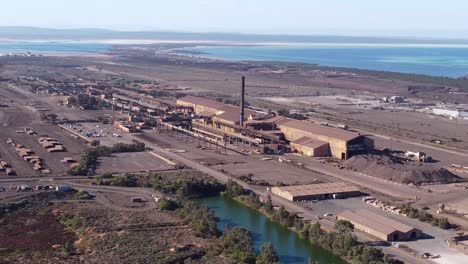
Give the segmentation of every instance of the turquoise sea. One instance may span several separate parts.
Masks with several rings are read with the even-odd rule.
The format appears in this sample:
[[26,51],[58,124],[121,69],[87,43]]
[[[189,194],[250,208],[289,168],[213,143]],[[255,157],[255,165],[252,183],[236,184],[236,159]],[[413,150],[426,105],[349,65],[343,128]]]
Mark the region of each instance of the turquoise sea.
[[97,43],[75,42],[0,42],[0,54],[17,53],[25,52],[42,53],[105,53],[109,51],[112,46],[111,44]]
[[[442,76],[455,78],[468,75],[468,46],[416,45],[411,46],[375,44],[369,45],[347,44],[305,44],[301,45],[287,44],[285,45],[253,46],[203,46],[185,49],[191,51],[202,52],[201,56],[231,60],[279,61],[284,62],[296,62],[314,64],[326,66],[410,73],[423,74],[435,76]],[[0,54],[30,51],[34,53],[108,53],[114,44],[83,42],[0,42]]]
[[208,46],[191,48],[189,51],[202,52],[201,56],[223,59],[235,60],[270,61],[293,62],[316,64],[323,66],[354,68],[372,70],[422,74],[434,76],[457,77],[468,75],[468,46],[440,46],[422,45],[418,46],[400,45],[371,45],[316,44],[312,45],[288,45],[266,46]]

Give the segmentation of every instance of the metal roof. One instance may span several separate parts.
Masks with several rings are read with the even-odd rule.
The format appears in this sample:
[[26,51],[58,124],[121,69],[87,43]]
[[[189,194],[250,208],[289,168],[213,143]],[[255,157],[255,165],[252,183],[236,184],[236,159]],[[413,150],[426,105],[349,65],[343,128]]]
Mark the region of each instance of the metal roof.
[[416,229],[409,226],[386,217],[379,215],[368,210],[363,209],[355,212],[352,212],[347,210],[339,214],[339,216],[348,220],[354,222],[358,223],[380,233],[386,234],[388,235],[396,231],[402,232],[403,233],[407,233]]
[[330,194],[335,194],[349,192],[359,192],[359,189],[356,187],[343,182],[337,182],[333,183],[325,183],[317,184],[301,185],[295,186],[273,187],[278,189],[282,192],[286,192],[293,196],[321,195]]
[[326,126],[324,126],[309,122],[296,120],[288,118],[287,120],[282,120],[278,125],[282,127],[295,129],[314,134],[319,135],[330,138],[332,138],[344,141],[349,141],[354,139],[360,136],[360,134],[355,132],[348,131],[337,128]]
[[373,230],[374,231],[388,236],[389,235],[397,231],[398,230],[396,230],[381,223],[374,221],[363,216],[357,214],[347,210],[339,214],[338,217],[349,221],[353,223],[353,222],[366,227]]
[[414,229],[414,228],[405,224],[398,222],[394,220],[380,215],[372,212],[368,210],[363,209],[356,212],[358,214],[365,217],[381,223],[404,233],[408,232]]
[[295,144],[303,146],[314,149],[325,145],[328,145],[328,143],[323,141],[317,140],[315,140],[309,137],[302,137],[290,143]]
[[179,101],[191,104],[198,105],[208,108],[214,109],[216,110],[220,110],[226,106],[226,104],[210,100],[203,98],[192,96],[186,96],[182,98],[179,98],[178,101]]
[[[202,98],[193,96],[187,96],[182,98],[178,99],[178,101],[191,104],[200,106],[214,110],[217,112],[223,112],[216,116],[218,120],[232,122],[236,123],[240,121],[240,107],[235,106],[221,103],[207,99]],[[256,116],[265,115],[265,113],[260,112],[249,109],[244,109],[245,118],[247,119],[250,116]]]

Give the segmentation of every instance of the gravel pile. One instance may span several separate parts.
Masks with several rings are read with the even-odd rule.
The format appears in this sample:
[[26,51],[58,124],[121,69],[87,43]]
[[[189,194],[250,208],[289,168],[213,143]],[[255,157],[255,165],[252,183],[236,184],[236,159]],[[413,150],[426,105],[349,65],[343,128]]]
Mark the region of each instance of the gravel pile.
[[384,179],[407,184],[413,183],[413,184],[417,185],[433,183],[452,183],[461,181],[461,178],[455,175],[446,169],[434,164],[420,163],[410,162],[405,159],[389,155],[380,155],[370,154],[368,155],[360,155],[354,156],[343,163],[344,166],[348,169]]

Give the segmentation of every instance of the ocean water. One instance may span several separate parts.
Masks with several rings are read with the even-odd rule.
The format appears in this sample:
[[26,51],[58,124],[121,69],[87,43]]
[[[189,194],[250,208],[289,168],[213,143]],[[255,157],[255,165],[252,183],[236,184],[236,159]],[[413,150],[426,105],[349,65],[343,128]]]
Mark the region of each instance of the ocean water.
[[112,46],[111,44],[99,43],[72,42],[71,42],[0,42],[0,54],[17,53],[31,52],[34,53],[105,53],[109,51]]
[[326,66],[352,68],[385,71],[422,74],[434,76],[457,77],[468,75],[468,46],[440,46],[422,45],[418,46],[390,45],[339,45],[331,44],[329,45],[290,45],[268,46],[208,46],[191,48],[190,51],[203,52],[202,56],[214,58],[233,60],[272,61],[291,62],[296,62],[314,64]]

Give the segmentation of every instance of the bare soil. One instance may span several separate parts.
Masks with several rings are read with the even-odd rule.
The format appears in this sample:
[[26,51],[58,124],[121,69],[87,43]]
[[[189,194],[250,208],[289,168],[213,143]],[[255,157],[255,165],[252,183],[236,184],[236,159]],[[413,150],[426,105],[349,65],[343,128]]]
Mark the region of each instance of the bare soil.
[[382,155],[370,154],[368,155],[360,155],[354,156],[348,160],[343,162],[343,165],[348,169],[388,180],[407,184],[412,183],[418,185],[432,183],[451,183],[458,182],[462,179],[446,169],[433,164],[415,163],[406,161],[405,159],[389,155]]

